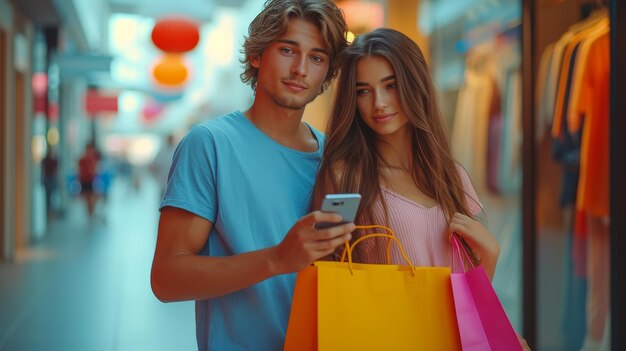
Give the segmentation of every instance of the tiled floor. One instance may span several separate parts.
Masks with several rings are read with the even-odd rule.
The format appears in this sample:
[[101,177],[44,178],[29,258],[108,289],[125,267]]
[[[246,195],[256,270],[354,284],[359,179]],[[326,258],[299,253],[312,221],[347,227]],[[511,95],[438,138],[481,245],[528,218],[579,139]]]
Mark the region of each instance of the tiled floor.
[[189,302],[165,304],[158,301],[151,292],[149,280],[150,265],[154,249],[158,216],[157,207],[158,202],[156,186],[150,179],[145,179],[137,191],[119,179],[112,187],[108,203],[99,208],[99,217],[89,222],[81,202],[72,202],[64,219],[50,223],[46,236],[26,252],[21,252],[15,263],[0,263],[0,350],[64,350],[196,350],[193,303]]

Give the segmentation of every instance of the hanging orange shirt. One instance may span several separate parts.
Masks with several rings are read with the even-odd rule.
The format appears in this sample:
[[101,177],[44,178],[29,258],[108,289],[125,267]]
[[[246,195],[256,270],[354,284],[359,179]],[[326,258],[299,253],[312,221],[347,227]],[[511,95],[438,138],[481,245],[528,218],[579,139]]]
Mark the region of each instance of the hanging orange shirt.
[[568,100],[566,100],[566,91],[568,87],[570,64],[571,66],[571,59],[575,49],[580,43],[592,33],[607,25],[609,21],[607,17],[600,17],[597,21],[593,22],[587,26],[579,28],[570,39],[564,51],[560,71],[556,95],[551,135],[555,138],[561,137],[561,130],[563,115],[563,111],[568,105]]
[[598,30],[591,33],[582,41],[579,48],[571,82],[570,96],[569,101],[568,113],[566,117],[568,129],[572,134],[580,130],[582,121],[583,119],[579,110],[578,105],[583,84],[582,82],[584,78],[583,76],[587,62],[590,48],[597,39],[609,33],[610,29],[608,22],[606,24],[599,27]]
[[581,82],[579,98],[575,102],[576,113],[567,117],[584,118],[584,123],[572,121],[573,125],[582,125],[582,134],[578,191],[576,207],[598,217],[609,217],[609,106],[610,62],[610,44],[608,32],[597,38],[590,44],[585,63],[582,61]]

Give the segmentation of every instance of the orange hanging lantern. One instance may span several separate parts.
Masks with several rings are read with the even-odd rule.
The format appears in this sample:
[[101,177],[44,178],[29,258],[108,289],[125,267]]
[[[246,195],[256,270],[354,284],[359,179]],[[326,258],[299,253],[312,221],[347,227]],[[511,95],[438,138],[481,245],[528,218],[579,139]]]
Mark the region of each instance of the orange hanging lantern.
[[157,63],[154,67],[152,72],[155,80],[159,83],[168,87],[176,87],[185,83],[189,75],[189,71],[183,61],[181,55],[164,55]]
[[168,17],[160,20],[156,23],[152,31],[151,36],[153,42],[157,47],[163,51],[173,53],[183,53],[191,50],[195,48],[199,41],[199,33],[197,23],[192,20],[180,17]]

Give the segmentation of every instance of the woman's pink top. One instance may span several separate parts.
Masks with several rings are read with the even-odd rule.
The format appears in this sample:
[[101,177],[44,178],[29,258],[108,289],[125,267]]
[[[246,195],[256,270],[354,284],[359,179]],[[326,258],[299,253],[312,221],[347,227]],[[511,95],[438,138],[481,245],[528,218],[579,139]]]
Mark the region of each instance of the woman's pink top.
[[[446,233],[448,222],[440,205],[428,208],[388,189],[383,186],[382,193],[388,209],[388,227],[393,230],[395,235],[401,242],[408,257],[415,266],[429,266],[452,267],[452,248]],[[386,256],[387,238],[373,238],[365,240],[358,244],[357,257],[360,262],[383,264],[387,261]],[[478,214],[482,209],[474,189],[467,174],[463,168],[458,167],[466,194],[469,212],[474,215]],[[372,224],[384,224],[385,218],[381,202],[377,201],[374,206],[373,214],[374,218]],[[394,241],[391,251],[391,264],[406,264]]]

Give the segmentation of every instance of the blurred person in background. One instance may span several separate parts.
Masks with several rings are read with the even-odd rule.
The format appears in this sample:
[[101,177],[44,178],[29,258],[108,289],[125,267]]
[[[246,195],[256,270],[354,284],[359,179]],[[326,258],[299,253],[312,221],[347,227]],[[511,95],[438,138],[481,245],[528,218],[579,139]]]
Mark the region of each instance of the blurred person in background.
[[44,187],[45,193],[46,212],[49,219],[54,215],[55,211],[53,203],[53,197],[55,194],[58,187],[58,166],[59,162],[54,149],[49,145],[46,155],[42,161],[42,183]]
[[193,127],[181,141],[175,153],[163,201],[151,277],[153,293],[162,301],[196,300],[196,333],[199,350],[279,350],[283,348],[297,271],[332,252],[350,238],[355,224],[348,223],[325,229],[315,229],[315,222],[341,222],[340,215],[316,211],[308,214],[315,177],[321,158],[324,140],[323,134],[302,121],[305,107],[327,88],[339,68],[338,57],[347,45],[345,37],[347,27],[342,12],[330,0],[272,0],[266,2],[262,11],[251,23],[244,44],[242,81],[250,84],[255,93],[254,102],[249,109],[228,114]]
[[98,167],[101,156],[93,141],[91,141],[86,145],[83,153],[78,161],[78,179],[80,183],[80,194],[85,200],[89,217],[91,218],[93,215],[98,195],[94,186],[97,174],[98,174]]

